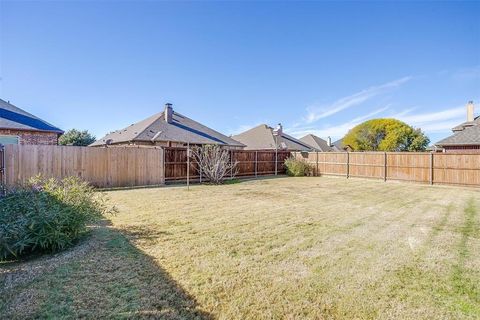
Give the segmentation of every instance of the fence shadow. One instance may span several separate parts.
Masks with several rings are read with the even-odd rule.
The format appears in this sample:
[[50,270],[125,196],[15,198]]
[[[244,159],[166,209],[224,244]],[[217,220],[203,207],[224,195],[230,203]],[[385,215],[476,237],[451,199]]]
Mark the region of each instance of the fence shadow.
[[[39,261],[25,261],[20,269],[26,269],[30,263],[37,269],[46,268],[34,279],[30,279],[30,283],[22,283],[0,292],[5,299],[0,299],[0,318],[42,318],[59,315],[75,318],[136,318],[167,319],[212,319],[211,315],[201,310],[194,297],[187,292],[152,258],[134,246],[130,241],[140,236],[141,230],[132,230],[132,233],[116,230],[107,224],[99,227],[92,232],[88,251],[83,250],[81,254],[62,263],[56,263],[54,270],[49,270],[49,257],[44,257]],[[70,257],[77,248],[73,248],[69,251]],[[151,237],[162,236],[161,232]],[[23,299],[26,295],[30,299]]]

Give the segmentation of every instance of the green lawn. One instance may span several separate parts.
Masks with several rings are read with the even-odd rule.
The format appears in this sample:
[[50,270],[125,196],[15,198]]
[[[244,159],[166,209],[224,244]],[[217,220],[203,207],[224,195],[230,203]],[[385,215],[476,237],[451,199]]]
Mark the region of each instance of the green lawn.
[[51,257],[42,257],[21,263],[0,265],[3,285],[0,289],[0,318],[43,318],[48,317],[83,318],[254,319],[476,319],[480,318],[480,190],[473,189],[338,178],[312,178],[266,179],[219,186],[196,185],[190,188],[174,187],[113,191],[107,193],[119,210],[118,214],[92,231],[91,235],[70,251]]

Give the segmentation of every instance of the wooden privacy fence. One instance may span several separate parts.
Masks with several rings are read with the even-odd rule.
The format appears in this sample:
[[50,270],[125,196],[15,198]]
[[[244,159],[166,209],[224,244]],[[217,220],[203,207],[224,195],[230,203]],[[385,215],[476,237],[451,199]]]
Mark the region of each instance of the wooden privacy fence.
[[98,187],[117,187],[164,184],[163,149],[159,148],[132,148],[126,147],[104,148],[38,145],[5,145],[5,162],[6,186],[12,186],[21,183],[38,174],[48,177],[62,178],[69,176],[78,176]]
[[480,154],[434,153],[387,152],[320,152],[300,153],[294,152],[294,156],[308,161],[314,167],[314,175],[318,176],[325,175],[333,175],[349,177],[358,177],[388,180],[397,180],[436,184],[447,184],[471,186],[480,186]]
[[[253,176],[279,174],[285,174],[284,160],[292,154],[288,151],[276,151],[257,150],[229,150],[230,157],[230,161],[237,162],[237,166],[238,172],[236,176]],[[189,179],[202,181],[202,176],[197,164],[191,158],[188,162],[186,148],[165,148],[165,179],[168,181],[179,180],[183,180],[187,179],[187,168],[189,162]]]
[[[40,174],[46,177],[52,177],[61,178],[69,176],[77,176],[89,182],[95,186],[104,188],[138,186],[155,185],[164,184],[166,180],[185,180],[187,175],[187,148],[181,148],[110,147],[106,148],[39,145],[6,145],[4,152],[0,151],[0,168],[5,167],[5,170],[0,170],[0,186],[13,186],[17,184],[26,182],[30,177]],[[282,151],[246,151],[234,150],[229,151],[233,162],[238,161],[238,176],[252,176],[285,173],[284,160],[290,156],[290,152]],[[200,173],[194,161],[190,161],[190,180],[200,179]],[[2,164],[3,154],[5,159],[5,165]]]
[[[166,181],[185,180],[187,176],[187,148],[163,148],[117,147],[103,148],[60,146],[22,145],[7,145],[0,149],[0,185],[12,186],[21,183],[38,174],[48,177],[62,178],[69,176],[78,176],[98,187],[124,187],[162,184]],[[313,166],[315,175],[336,175],[350,177],[361,177],[388,180],[401,180],[435,184],[449,184],[473,186],[480,186],[480,154],[418,153],[394,152],[313,152],[307,153],[293,152],[295,157],[305,159]],[[285,173],[284,160],[292,154],[288,151],[242,150],[230,150],[231,161],[238,163],[238,176],[255,176]],[[189,161],[189,175],[192,180],[200,180],[201,176],[195,161]]]

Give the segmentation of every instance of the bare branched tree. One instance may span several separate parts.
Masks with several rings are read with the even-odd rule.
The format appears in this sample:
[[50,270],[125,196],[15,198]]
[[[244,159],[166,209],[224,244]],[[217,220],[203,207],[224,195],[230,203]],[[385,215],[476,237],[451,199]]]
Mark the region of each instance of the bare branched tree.
[[233,162],[231,161],[229,152],[217,145],[203,145],[205,146],[192,148],[192,153],[194,160],[197,164],[203,176],[214,184],[221,184],[228,176],[234,177],[238,172],[237,161]]

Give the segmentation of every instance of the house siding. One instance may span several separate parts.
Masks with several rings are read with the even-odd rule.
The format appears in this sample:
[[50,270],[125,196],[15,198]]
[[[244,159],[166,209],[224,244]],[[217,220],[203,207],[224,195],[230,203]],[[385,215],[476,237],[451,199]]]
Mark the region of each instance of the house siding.
[[444,152],[447,153],[480,153],[480,145],[472,145],[468,146],[443,146]]
[[0,135],[9,136],[19,136],[19,143],[22,145],[58,145],[58,138],[59,134],[54,132],[34,131],[23,130],[1,129],[0,127]]

